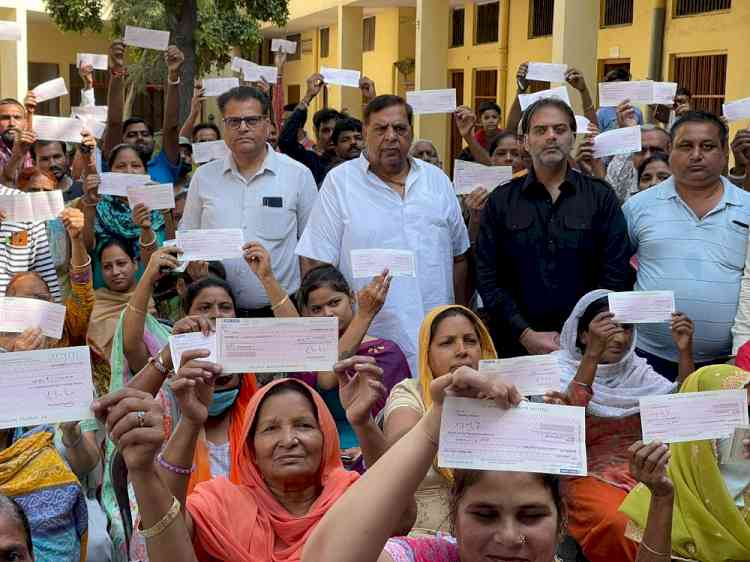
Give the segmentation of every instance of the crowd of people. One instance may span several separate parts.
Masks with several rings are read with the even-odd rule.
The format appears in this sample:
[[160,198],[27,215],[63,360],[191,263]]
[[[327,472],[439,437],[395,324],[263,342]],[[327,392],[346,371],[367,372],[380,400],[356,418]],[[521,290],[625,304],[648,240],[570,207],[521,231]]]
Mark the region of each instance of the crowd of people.
[[[589,129],[581,132],[569,103],[544,96],[522,111],[517,95],[507,117],[496,102],[457,108],[452,118],[466,145],[454,158],[512,169],[513,179],[504,185],[485,185],[459,196],[433,141],[413,138],[413,109],[399,95],[377,95],[375,83],[362,77],[363,119],[329,107],[312,115],[313,140],[306,133],[310,103],[327,87],[322,74],[313,74],[299,103],[285,104],[284,52],[276,53],[277,83],[244,83],[218,96],[220,123],[201,121],[206,93],[197,81],[187,120],[179,122],[179,87],[184,56],[174,45],[165,52],[167,71],[161,138],[141,116],[125,117],[125,45],[116,41],[110,48],[107,100],[94,99],[92,66],[81,65],[82,105],[107,105],[107,125],[101,140],[84,128],[81,144],[38,140],[34,131],[35,96],[0,99],[0,196],[60,190],[66,205],[58,219],[15,223],[0,209],[0,295],[65,304],[63,337],[51,339],[39,327],[0,335],[0,349],[7,353],[76,346],[90,349],[96,419],[0,430],[0,559],[20,561],[477,562],[481,560],[574,561],[750,560],[750,439],[742,444],[748,463],[722,464],[729,438],[667,444],[643,441],[638,401],[647,396],[746,388],[750,381],[750,127],[730,136],[722,117],[692,108],[691,93],[679,87],[672,105],[639,109],[628,102],[598,109],[582,73],[571,67],[565,81],[579,95]],[[437,463],[444,400],[456,396],[492,401],[498,409],[516,408],[524,398],[510,381],[478,371],[480,360],[551,354],[558,362],[561,385],[532,400],[585,408],[587,477],[446,468]],[[328,372],[226,374],[205,349],[187,350],[175,365],[169,343],[172,335],[213,332],[221,318],[291,318],[336,317],[339,360]],[[176,232],[236,227],[244,232],[243,258],[181,263]],[[608,305],[611,292],[673,290],[677,309],[668,323],[619,324]],[[104,172],[148,175],[154,183],[174,185],[175,209],[156,210],[99,192]],[[416,276],[354,277],[352,249],[408,250],[414,254]],[[641,127],[641,151],[605,158],[595,157],[595,135],[621,127]],[[223,140],[227,155],[201,164],[192,161],[195,144]],[[525,62],[517,70],[518,96],[531,88]],[[629,81],[630,75],[617,69],[605,81]]]

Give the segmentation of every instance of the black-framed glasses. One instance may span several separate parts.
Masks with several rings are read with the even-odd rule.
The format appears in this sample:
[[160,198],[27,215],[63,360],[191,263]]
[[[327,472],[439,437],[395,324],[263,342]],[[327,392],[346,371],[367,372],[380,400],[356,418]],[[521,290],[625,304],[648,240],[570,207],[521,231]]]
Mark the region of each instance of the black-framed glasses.
[[232,117],[224,118],[224,124],[229,128],[235,130],[239,130],[244,122],[245,127],[249,129],[255,129],[265,120],[265,116],[259,115],[254,115],[256,116]]

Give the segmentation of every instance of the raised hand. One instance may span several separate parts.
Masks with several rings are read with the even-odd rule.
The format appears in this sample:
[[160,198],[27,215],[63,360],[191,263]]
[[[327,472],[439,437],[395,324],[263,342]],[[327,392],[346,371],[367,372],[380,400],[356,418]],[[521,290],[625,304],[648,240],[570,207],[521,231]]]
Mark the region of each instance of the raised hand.
[[151,211],[142,203],[137,203],[132,210],[132,217],[133,223],[142,229],[150,229],[152,226]]
[[110,46],[109,51],[109,65],[111,69],[115,69],[120,70],[124,68],[125,49],[125,45],[122,41],[118,40],[113,42]]
[[18,336],[14,338],[9,348],[10,352],[29,351],[36,350],[44,348],[46,343],[46,338],[40,328],[28,328]]
[[253,241],[243,245],[243,256],[246,262],[255,275],[260,279],[270,279],[273,275],[271,258],[270,254],[260,242]]
[[528,88],[528,81],[526,77],[528,70],[528,61],[521,64],[518,69],[516,77],[518,89],[519,92],[524,93]]
[[156,455],[163,445],[165,439],[164,430],[163,411],[160,403],[149,394],[133,388],[127,387],[106,395],[92,404],[92,409],[97,418],[104,423],[108,435],[122,455],[129,472],[152,472]]
[[627,99],[620,102],[616,109],[618,125],[621,127],[637,126],[638,124],[634,106],[629,102],[631,101]]
[[465,137],[473,134],[476,122],[476,116],[473,110],[466,106],[459,106],[454,113],[454,119],[457,127],[462,137]]
[[89,64],[82,64],[78,69],[79,76],[80,76],[84,84],[84,89],[89,89],[93,88],[93,65]]
[[597,314],[591,321],[588,330],[589,340],[586,346],[586,354],[599,360],[606,350],[607,346],[607,341],[612,337],[624,331],[622,327],[614,321],[614,313],[608,311]]
[[490,194],[490,192],[483,186],[479,186],[468,194],[464,196],[463,201],[470,213],[470,217],[472,221],[479,222],[482,210],[485,206]]
[[668,496],[674,493],[673,485],[667,474],[667,467],[671,454],[668,446],[657,441],[646,445],[642,441],[638,441],[628,448],[630,471],[634,478],[648,487],[653,496]]
[[172,246],[164,246],[154,251],[143,274],[153,285],[162,276],[165,270],[171,270],[176,268],[179,264],[178,255],[183,252],[179,248]]
[[323,77],[320,73],[315,73],[308,77],[306,82],[307,88],[304,98],[308,103],[319,94],[323,87],[325,83]]
[[362,93],[364,99],[366,103],[376,97],[375,82],[368,77],[362,76],[359,82],[359,87]]
[[213,397],[215,379],[223,373],[221,366],[205,360],[211,353],[207,350],[191,350],[183,353],[181,359],[181,365],[172,380],[171,387],[180,408],[181,418],[185,419],[198,426],[202,427],[208,418],[208,410]]
[[731,149],[733,154],[736,167],[747,169],[750,165],[750,128],[738,130],[731,144]]
[[585,91],[587,87],[583,73],[579,70],[571,67],[566,71],[565,76],[566,82],[572,86],[572,87],[581,92]]
[[436,407],[441,407],[446,396],[453,396],[493,400],[497,406],[506,409],[519,404],[523,398],[514,385],[507,383],[502,376],[490,376],[482,374],[467,366],[462,366],[451,373],[439,375],[430,383],[430,394]]
[[381,275],[374,277],[372,281],[365,287],[356,294],[358,312],[371,319],[375,317],[385,303],[391,282],[391,278],[386,268]]
[[371,419],[371,411],[378,401],[386,395],[387,389],[382,383],[383,369],[378,367],[374,358],[365,356],[354,356],[338,362],[334,367],[334,371],[338,379],[339,387],[339,395],[342,405],[346,411],[347,419],[352,426],[357,426],[365,424]]
[[184,54],[176,45],[170,45],[165,53],[165,61],[167,65],[170,76],[176,78],[184,62]]
[[67,232],[71,240],[78,239],[81,235],[85,221],[83,212],[77,208],[67,207],[61,213],[60,217]]
[[99,202],[101,198],[98,191],[101,181],[101,177],[97,174],[89,174],[85,177],[83,186],[84,188],[83,202],[87,204],[93,205]]
[[672,336],[678,350],[682,351],[690,349],[692,347],[694,331],[694,327],[693,323],[689,317],[683,313],[677,312],[672,314],[671,325],[671,330]]

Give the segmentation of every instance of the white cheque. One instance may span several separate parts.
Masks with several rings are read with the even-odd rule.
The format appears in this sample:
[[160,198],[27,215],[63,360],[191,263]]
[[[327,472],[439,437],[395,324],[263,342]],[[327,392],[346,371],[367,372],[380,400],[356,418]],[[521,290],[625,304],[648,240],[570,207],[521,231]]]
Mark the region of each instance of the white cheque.
[[548,391],[559,391],[561,384],[561,371],[557,357],[553,354],[528,356],[489,360],[481,360],[479,364],[479,373],[493,375],[500,375],[510,383],[514,384],[520,393],[525,396],[533,396],[542,395]]
[[242,229],[205,229],[203,230],[178,230],[176,234],[177,245],[183,252],[181,259],[186,262],[195,261],[207,261],[239,258],[243,258],[244,235]]
[[334,317],[309,317],[307,318],[243,318],[235,319],[221,318],[217,319],[217,362],[221,364],[225,373],[310,372],[330,371],[338,358],[338,319]]
[[646,443],[658,440],[664,443],[682,442],[731,437],[736,427],[748,425],[748,398],[747,391],[743,389],[699,392],[690,392],[640,398],[640,411],[643,439]]
[[89,64],[96,70],[108,70],[108,54],[77,53],[77,67],[79,68],[84,65]]
[[628,292],[613,292],[608,294],[608,301],[610,312],[614,313],[616,322],[628,324],[639,323],[649,323],[670,322],[675,309],[674,291],[630,291]]
[[558,99],[565,102],[569,106],[572,106],[566,86],[560,86],[558,87],[528,94],[519,94],[518,97],[519,103],[522,111],[524,111],[532,104],[541,99],[545,99],[549,98]]
[[66,118],[50,116],[34,115],[33,120],[33,129],[39,140],[53,141],[62,141],[76,144],[80,144],[82,141],[81,131],[87,125],[83,120],[72,118]]
[[360,71],[356,70],[342,69],[327,67],[320,67],[320,73],[323,77],[325,83],[331,85],[337,85],[358,88],[361,75]]
[[503,410],[490,401],[465,398],[447,397],[443,406],[438,461],[439,467],[486,470],[530,472],[582,476],[587,475],[587,461],[585,439],[585,408],[522,402],[518,407]]
[[202,81],[204,92],[204,96],[209,97],[217,97],[231,89],[239,86],[239,79],[235,77],[219,77],[217,78],[204,78]]
[[457,108],[456,95],[456,89],[438,89],[432,90],[407,91],[406,96],[406,101],[412,108],[415,114],[453,113]]
[[619,128],[607,131],[599,134],[594,137],[594,157],[597,158],[622,154],[630,154],[635,152],[639,152],[642,148],[641,141],[641,130],[639,126]]
[[197,163],[203,163],[223,158],[230,152],[224,140],[217,140],[215,141],[209,141],[193,143],[192,145],[193,153],[193,161]]
[[478,163],[461,160],[454,160],[454,170],[453,183],[456,194],[468,194],[475,190],[477,187],[481,186],[491,192],[498,186],[502,185],[511,181],[513,176],[512,166],[488,166]]
[[6,194],[0,195],[0,210],[5,212],[7,220],[18,222],[41,222],[56,218],[64,210],[64,204],[62,192],[58,190],[40,192]]
[[731,122],[738,121],[746,119],[750,119],[750,97],[733,101],[722,105],[722,112],[724,117]]
[[68,91],[64,79],[61,77],[43,83],[37,86],[32,90],[36,98],[37,103],[41,103],[68,94]]
[[163,210],[175,208],[175,201],[173,184],[167,183],[165,184],[150,184],[135,186],[129,186],[127,189],[127,195],[129,203],[131,209],[140,203],[144,204],[149,210]]
[[352,274],[354,278],[369,278],[381,275],[386,268],[389,270],[389,275],[395,277],[416,277],[416,260],[414,252],[407,250],[377,249],[358,249],[351,251]]
[[201,358],[202,361],[216,362],[216,351],[217,341],[216,334],[212,332],[209,336],[205,336],[202,332],[191,332],[169,336],[170,351],[175,371],[180,367],[182,354],[187,351],[198,350],[206,350],[210,351],[210,355],[206,358]]
[[137,47],[162,51],[166,51],[169,45],[170,31],[154,30],[132,26],[126,26],[123,42],[127,45]]
[[542,81],[560,83],[565,82],[565,75],[568,69],[568,64],[562,64],[539,62],[529,62],[528,65],[526,77],[529,80]]
[[90,406],[94,397],[89,350],[88,346],[4,353],[0,362],[0,429],[66,422],[93,418]]
[[294,54],[297,49],[297,42],[283,39],[279,38],[272,38],[271,49],[272,52],[284,52],[288,54]]
[[148,174],[131,174],[115,172],[104,172],[100,174],[100,185],[98,190],[100,195],[110,195],[123,197],[127,197],[128,193],[128,187],[133,186],[142,186],[152,181]]
[[580,115],[575,115],[576,125],[576,134],[588,134],[588,128],[591,123],[587,117]]
[[66,310],[65,306],[33,298],[0,297],[0,332],[21,333],[28,329],[39,328],[45,336],[57,339],[62,338]]

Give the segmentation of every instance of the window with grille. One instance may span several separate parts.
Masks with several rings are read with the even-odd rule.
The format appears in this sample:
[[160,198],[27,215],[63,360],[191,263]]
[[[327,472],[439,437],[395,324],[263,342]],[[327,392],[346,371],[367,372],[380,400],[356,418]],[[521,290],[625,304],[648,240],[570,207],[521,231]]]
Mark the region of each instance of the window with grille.
[[625,25],[629,25],[633,23],[633,8],[634,0],[603,0],[602,21],[602,27]]
[[675,0],[675,11],[674,13],[675,17],[691,15],[714,11],[725,10],[731,9],[731,0]]
[[693,109],[707,111],[721,116],[722,107],[725,97],[727,62],[727,54],[722,55],[682,56],[676,57],[674,61],[674,72],[673,81],[677,82],[679,86],[687,88],[692,94],[691,105]]
[[475,80],[474,91],[474,109],[477,110],[482,102],[487,101],[497,102],[497,90],[498,70],[476,70],[474,76]]
[[290,41],[296,42],[296,51],[293,53],[287,55],[287,61],[301,60],[301,38],[302,40],[301,34],[292,34],[294,35],[289,35],[285,38]]
[[329,57],[330,43],[330,28],[326,27],[319,30],[320,48],[320,57],[325,58]]
[[483,4],[476,5],[476,44],[493,43],[498,41],[499,23],[499,2],[492,2]]
[[465,8],[457,8],[452,10],[451,27],[452,25],[451,47],[459,47],[464,45],[464,32]]
[[553,31],[554,0],[531,0],[530,21],[530,37],[540,37],[552,35]]
[[363,19],[363,39],[362,48],[363,52],[371,51],[375,51],[375,42],[376,20],[375,16],[371,16]]

